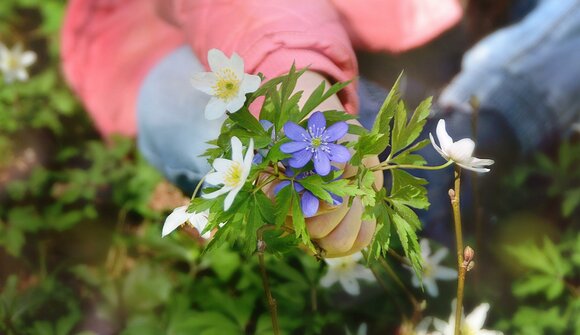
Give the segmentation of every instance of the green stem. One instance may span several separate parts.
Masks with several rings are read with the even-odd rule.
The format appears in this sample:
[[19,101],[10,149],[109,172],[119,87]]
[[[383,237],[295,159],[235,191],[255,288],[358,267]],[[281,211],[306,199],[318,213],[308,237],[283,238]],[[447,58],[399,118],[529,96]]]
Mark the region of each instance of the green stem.
[[203,184],[204,181],[207,176],[206,174],[204,177],[202,177],[198,184],[197,184],[195,189],[191,197],[191,200],[193,200],[197,194]]
[[263,239],[263,231],[270,230],[278,228],[273,225],[265,225],[258,229],[257,233],[258,245],[257,251],[259,262],[261,276],[264,289],[268,302],[268,307],[270,312],[274,335],[279,335],[280,333],[277,310],[277,301],[273,298],[270,287],[264,259],[264,252],[266,248],[266,245]]
[[385,164],[385,162],[379,164],[375,166],[370,168],[371,171],[375,171],[395,169],[399,168],[406,169],[432,170],[439,170],[447,167],[454,163],[451,159],[445,163],[441,165],[435,166],[423,166],[408,164]]
[[464,249],[462,235],[462,229],[460,207],[460,184],[461,168],[456,165],[455,172],[454,190],[450,192],[451,203],[453,210],[453,214],[455,231],[457,254],[458,278],[456,311],[455,320],[455,335],[461,335],[461,321],[463,301],[466,268],[463,263],[463,251]]
[[380,263],[387,273],[404,292],[405,293],[412,304],[414,309],[414,313],[420,312],[421,310],[420,303],[416,300],[414,296],[407,288],[400,279],[392,268],[385,259],[381,257],[379,260]]

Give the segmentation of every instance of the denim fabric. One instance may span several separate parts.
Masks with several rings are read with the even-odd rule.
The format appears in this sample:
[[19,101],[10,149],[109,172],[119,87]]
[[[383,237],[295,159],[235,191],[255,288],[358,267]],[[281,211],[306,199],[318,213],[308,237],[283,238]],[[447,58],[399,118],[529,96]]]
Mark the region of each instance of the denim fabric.
[[580,119],[580,63],[580,0],[544,0],[524,19],[518,23],[498,31],[481,41],[466,54],[463,60],[462,71],[444,91],[438,101],[442,106],[469,111],[467,103],[472,96],[476,96],[484,108],[495,110],[502,114],[516,135],[520,147],[523,153],[528,153],[551,138],[565,134],[569,129],[571,123]]
[[191,75],[205,70],[187,45],[177,49],[159,62],[147,76],[139,92],[137,104],[138,146],[141,152],[148,161],[164,174],[166,178],[178,186],[187,194],[191,194],[198,181],[209,171],[210,167],[205,158],[199,156],[210,146],[205,142],[217,138],[225,116],[221,119],[210,121],[204,117],[204,108],[209,100],[209,96],[193,88],[190,83]]

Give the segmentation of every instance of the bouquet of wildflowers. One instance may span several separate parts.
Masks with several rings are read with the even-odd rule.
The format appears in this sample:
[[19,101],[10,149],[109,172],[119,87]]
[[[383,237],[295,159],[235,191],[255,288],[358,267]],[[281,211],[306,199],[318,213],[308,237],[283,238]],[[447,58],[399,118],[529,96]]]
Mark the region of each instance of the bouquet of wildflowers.
[[[379,111],[370,131],[353,122],[356,117],[340,110],[318,110],[318,106],[350,83],[337,83],[328,87],[324,81],[306,98],[301,91],[296,91],[296,83],[306,70],[298,70],[293,66],[287,74],[266,81],[262,74],[252,75],[244,73],[243,61],[236,53],[230,58],[215,48],[208,53],[208,61],[212,72],[195,74],[192,86],[212,96],[205,109],[206,118],[215,119],[227,114],[218,138],[209,143],[213,146],[204,153],[213,168],[199,183],[188,206],[177,208],[165,221],[163,236],[185,223],[193,225],[205,239],[210,239],[205,251],[211,250],[227,242],[239,245],[247,253],[281,253],[298,245],[320,258],[352,255],[364,248],[367,261],[389,254],[392,238],[399,239],[406,264],[416,275],[415,285],[420,283],[424,261],[417,233],[422,227],[414,209],[428,209],[429,203],[425,187],[426,181],[408,172],[414,169],[441,169],[455,163],[457,173],[461,168],[482,172],[490,171],[486,167],[494,162],[473,157],[474,143],[470,138],[454,142],[446,131],[444,121],[439,122],[436,133],[439,146],[431,135],[434,147],[448,162],[439,166],[431,166],[416,152],[430,143],[429,139],[417,141],[429,114],[431,99],[426,99],[411,113],[400,98],[397,80]],[[372,238],[355,248],[329,254],[319,239],[310,232],[317,230],[309,220],[342,206],[348,208],[355,205],[360,206],[360,220],[373,223]],[[358,286],[349,286],[348,282],[369,278],[370,274],[360,270],[358,275],[345,279],[339,275],[326,276],[326,282],[340,281],[348,292],[358,292]],[[465,255],[458,254],[461,278],[472,264],[468,251]],[[263,99],[258,119],[251,114],[250,106],[259,99]],[[443,269],[439,279],[457,278],[457,271]],[[386,169],[390,173],[389,186],[376,183]],[[426,278],[429,291],[437,293],[432,278]],[[334,262],[328,259],[331,269],[336,262],[343,269],[346,261]],[[439,252],[434,263],[436,268],[444,253]],[[458,207],[458,188],[455,194],[450,194]],[[386,159],[379,161],[375,157],[386,152]],[[265,279],[266,294],[274,307]],[[458,243],[458,251],[464,247]]]

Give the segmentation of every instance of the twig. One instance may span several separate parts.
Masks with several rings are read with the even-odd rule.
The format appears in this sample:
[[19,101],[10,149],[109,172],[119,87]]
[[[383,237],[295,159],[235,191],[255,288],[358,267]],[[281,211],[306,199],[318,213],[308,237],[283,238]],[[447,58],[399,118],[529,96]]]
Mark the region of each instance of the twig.
[[259,262],[261,276],[264,289],[268,302],[268,307],[270,312],[273,329],[275,335],[279,335],[280,333],[277,311],[277,302],[273,297],[270,289],[269,280],[266,269],[265,265],[264,256],[264,252],[267,246],[263,239],[263,235],[264,231],[278,228],[273,225],[265,225],[257,230],[257,251]]
[[456,165],[455,172],[455,176],[454,189],[449,190],[449,194],[453,211],[457,253],[458,275],[457,298],[455,321],[455,335],[460,335],[461,329],[461,323],[464,289],[465,275],[467,268],[464,264],[463,255],[463,245],[462,232],[460,208],[460,184],[461,168]]

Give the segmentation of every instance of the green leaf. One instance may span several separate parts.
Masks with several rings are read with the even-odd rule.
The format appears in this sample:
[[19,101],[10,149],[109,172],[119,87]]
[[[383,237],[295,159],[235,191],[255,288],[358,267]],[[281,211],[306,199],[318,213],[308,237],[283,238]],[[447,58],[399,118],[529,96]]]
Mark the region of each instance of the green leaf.
[[274,224],[275,220],[275,211],[274,206],[271,199],[266,196],[262,191],[258,191],[255,195],[255,203],[257,204],[259,211],[264,223],[269,224]]
[[405,255],[409,260],[413,269],[418,277],[421,278],[422,270],[422,262],[423,262],[417,236],[414,227],[408,222],[400,216],[398,212],[389,209],[389,214],[404,251]]
[[293,194],[295,193],[292,185],[288,185],[290,186],[285,187],[280,190],[276,196],[275,203],[275,219],[276,217],[275,223],[277,226],[281,226],[285,224],[287,217],[290,212],[292,205]]

